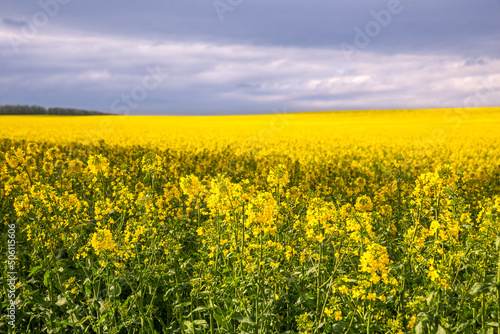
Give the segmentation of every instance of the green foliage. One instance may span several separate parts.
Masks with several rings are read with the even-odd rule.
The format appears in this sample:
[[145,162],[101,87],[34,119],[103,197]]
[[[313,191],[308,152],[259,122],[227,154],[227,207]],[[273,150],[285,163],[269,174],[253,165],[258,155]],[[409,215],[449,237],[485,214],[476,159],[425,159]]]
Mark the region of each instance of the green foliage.
[[[16,290],[16,330],[20,333],[434,333],[492,333],[498,331],[500,276],[499,258],[500,198],[497,192],[500,182],[496,175],[465,175],[443,164],[404,165],[404,160],[388,159],[370,152],[365,167],[352,167],[349,155],[339,155],[336,164],[327,161],[309,165],[279,156],[237,154],[229,148],[217,152],[161,150],[139,147],[69,145],[63,148],[6,140],[0,142],[0,203],[1,259],[6,262],[8,225],[16,224],[17,271],[20,283]],[[4,310],[8,303],[6,283],[0,291]],[[4,312],[0,324],[2,333],[9,328]]]

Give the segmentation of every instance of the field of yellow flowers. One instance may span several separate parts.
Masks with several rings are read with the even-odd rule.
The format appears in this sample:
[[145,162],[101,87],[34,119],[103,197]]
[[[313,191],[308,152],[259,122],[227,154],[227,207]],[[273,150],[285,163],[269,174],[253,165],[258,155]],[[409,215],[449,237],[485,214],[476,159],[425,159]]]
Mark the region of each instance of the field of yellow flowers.
[[0,116],[0,214],[2,275],[0,332],[20,333],[485,333],[499,333],[500,301],[500,108],[454,109],[310,113],[239,116],[183,117],[93,116],[78,117],[50,116]]

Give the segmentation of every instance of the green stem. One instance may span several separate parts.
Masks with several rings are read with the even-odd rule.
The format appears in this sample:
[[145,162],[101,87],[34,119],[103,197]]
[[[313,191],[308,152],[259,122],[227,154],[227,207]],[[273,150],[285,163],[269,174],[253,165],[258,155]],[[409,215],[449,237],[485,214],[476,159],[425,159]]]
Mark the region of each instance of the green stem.
[[260,280],[262,267],[261,264],[263,255],[262,238],[262,230],[259,234],[259,246],[260,250],[259,261],[258,273],[257,282],[257,289],[256,300],[256,317],[257,327],[255,328],[258,328],[259,318],[260,318],[259,311],[259,296],[261,291],[260,286]]
[[482,330],[485,329],[485,294],[482,294],[481,305],[481,328]]
[[499,327],[497,327],[497,333],[500,334],[500,255],[499,257],[497,273],[497,277],[496,281],[497,287],[496,295],[497,299],[497,324],[499,324]]
[[371,318],[370,314],[370,312],[368,316],[367,330],[367,334],[370,334],[370,316]]
[[[221,238],[220,229],[220,219],[218,211],[217,212],[217,231],[218,241],[216,249],[215,260],[215,274],[217,274],[218,266],[218,262],[220,247]],[[218,278],[217,279],[218,281]]]
[[[243,257],[244,256],[245,238],[245,204],[243,201],[242,206],[242,232],[241,249],[240,253]],[[242,263],[243,259],[240,259],[240,274],[243,275],[243,265]]]
[[321,279],[321,264],[323,248],[323,244],[321,243],[320,242],[319,249],[319,257],[318,264],[317,283],[317,291],[316,302],[317,300],[316,307],[316,314],[319,314],[320,310],[320,299]]
[[33,182],[30,175],[28,170],[27,170],[26,166],[23,166],[24,170],[28,176],[28,178],[30,182],[30,186],[34,185],[33,184]]
[[214,332],[213,318],[212,311],[210,313],[210,334],[213,334]]

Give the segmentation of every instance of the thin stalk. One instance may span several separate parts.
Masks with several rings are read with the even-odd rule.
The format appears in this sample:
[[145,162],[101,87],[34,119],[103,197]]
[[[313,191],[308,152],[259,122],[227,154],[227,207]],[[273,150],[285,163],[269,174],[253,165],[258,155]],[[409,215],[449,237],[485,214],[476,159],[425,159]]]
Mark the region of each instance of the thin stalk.
[[485,329],[485,294],[482,294],[481,305],[481,329]]
[[190,319],[192,328],[191,328],[193,333],[195,332],[194,329],[194,324],[193,307],[193,297],[191,292],[190,299],[191,299],[190,306]]
[[321,243],[320,242],[319,251],[318,269],[317,280],[317,291],[316,302],[317,300],[316,307],[316,314],[319,314],[320,308],[320,299],[321,279],[321,264],[323,248],[323,244]]
[[499,324],[499,327],[497,327],[497,333],[500,334],[500,284],[499,286],[500,278],[500,255],[499,257],[497,273],[497,280],[496,278],[497,288],[496,294],[497,300],[497,324]]
[[220,219],[218,211],[217,212],[217,230],[218,242],[216,250],[215,259],[215,274],[217,274],[218,267],[218,263],[220,244],[221,240],[220,231]]
[[33,184],[33,182],[30,174],[27,168],[25,167],[27,166],[23,166],[24,170],[26,173],[30,182],[30,186],[34,185]]
[[260,292],[260,280],[262,267],[261,264],[263,255],[262,238],[262,230],[259,235],[259,245],[260,249],[259,262],[258,274],[257,283],[256,305],[256,320],[258,324],[258,319],[260,318],[259,313],[259,303],[258,303]]
[[476,330],[476,323],[477,323],[476,319],[477,315],[476,312],[476,308],[473,308],[473,320],[474,318],[473,325],[473,329]]
[[214,333],[213,318],[212,312],[210,312],[210,334],[213,334]]
[[[242,231],[241,250],[240,255],[244,256],[245,238],[245,204],[243,201],[242,206]],[[244,259],[240,259],[240,270],[242,276],[243,274],[243,267],[242,260]]]
[[370,320],[371,316],[370,313],[370,309],[368,313],[369,314],[368,317],[367,330],[367,334],[370,334]]

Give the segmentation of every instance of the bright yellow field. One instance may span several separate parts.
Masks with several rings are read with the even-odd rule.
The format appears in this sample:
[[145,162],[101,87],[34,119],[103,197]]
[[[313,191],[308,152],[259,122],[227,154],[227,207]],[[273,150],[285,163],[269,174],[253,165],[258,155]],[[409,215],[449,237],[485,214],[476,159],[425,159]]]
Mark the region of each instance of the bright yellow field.
[[267,115],[221,116],[106,116],[92,117],[36,116],[1,116],[0,138],[44,140],[61,144],[74,141],[90,143],[102,138],[111,144],[124,145],[149,145],[170,146],[172,141],[180,145],[179,141],[188,140],[184,144],[194,148],[207,147],[216,143],[243,145],[247,141],[268,143],[281,142],[292,139],[312,141],[317,140],[335,141],[340,138],[350,140],[354,138],[371,141],[377,136],[377,140],[391,140],[395,137],[412,142],[439,142],[448,137],[476,135],[489,138],[496,137],[500,121],[498,117],[499,108],[483,108],[479,109],[450,109],[385,111],[381,110],[371,111],[305,113],[278,113]]
[[[469,333],[497,331],[500,315],[500,270],[498,249],[500,238],[500,108],[406,111],[365,111],[205,117],[157,116],[0,116],[0,227],[3,237],[0,250],[6,273],[15,272],[15,285],[3,284],[0,297],[7,302],[15,296],[15,322],[19,332],[134,333]],[[8,309],[1,314],[0,331],[8,329]]]

